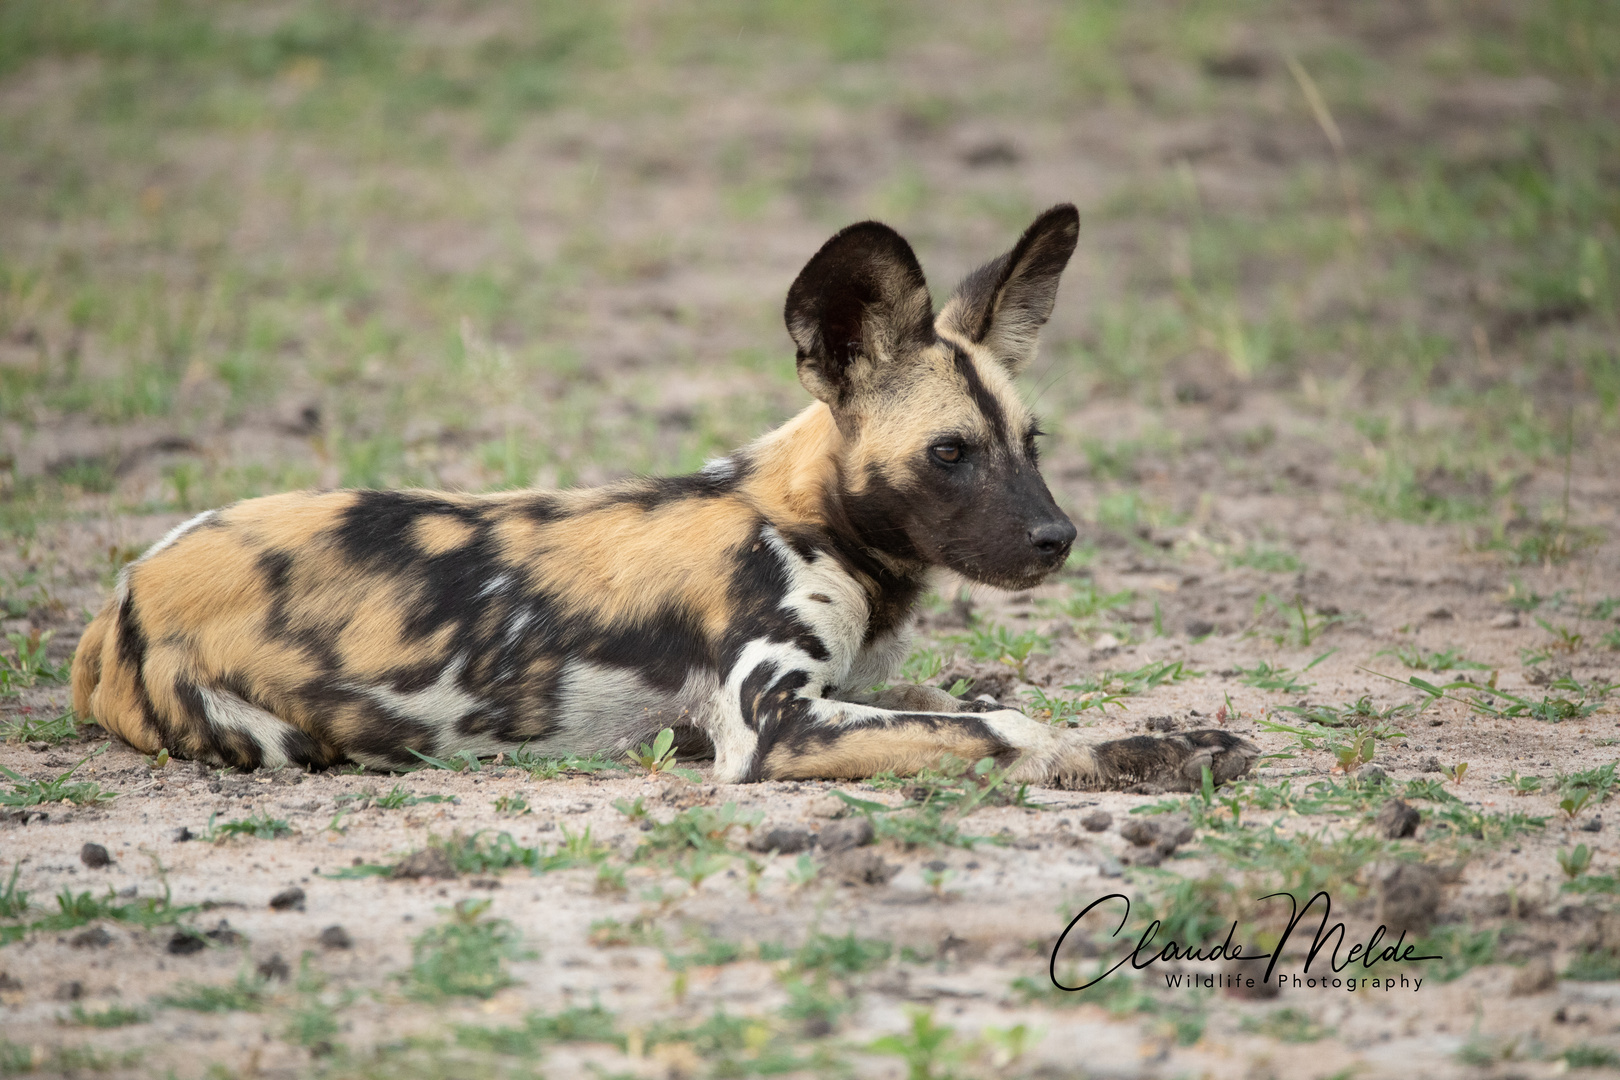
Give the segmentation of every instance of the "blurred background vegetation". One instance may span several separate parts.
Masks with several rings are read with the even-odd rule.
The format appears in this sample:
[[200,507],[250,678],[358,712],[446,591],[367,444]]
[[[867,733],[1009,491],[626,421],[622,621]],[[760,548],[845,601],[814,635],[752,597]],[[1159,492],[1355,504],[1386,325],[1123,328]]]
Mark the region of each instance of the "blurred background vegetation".
[[[1052,419],[1056,448],[1110,487],[1089,516],[1135,520],[1137,461],[1185,448],[1178,410],[1226,411],[1257,394],[1337,448],[1348,498],[1374,514],[1437,522],[1482,516],[1525,474],[1614,434],[1620,376],[1620,2],[1601,0],[1280,3],[1263,0],[1024,0],[991,4],[848,0],[675,0],[250,3],[233,0],[0,0],[0,530],[21,535],[63,515],[191,509],[290,486],[420,484],[469,488],[598,482],[629,472],[691,469],[801,407],[779,305],[792,276],[828,233],[852,220],[881,216],[914,240],[940,300],[958,275],[1007,246],[1037,210],[1064,199],[1081,205],[1084,235],[1030,392]],[[1279,428],[1259,424],[1233,452],[1262,452]],[[1129,413],[1129,429],[1096,424],[1097,402]]]

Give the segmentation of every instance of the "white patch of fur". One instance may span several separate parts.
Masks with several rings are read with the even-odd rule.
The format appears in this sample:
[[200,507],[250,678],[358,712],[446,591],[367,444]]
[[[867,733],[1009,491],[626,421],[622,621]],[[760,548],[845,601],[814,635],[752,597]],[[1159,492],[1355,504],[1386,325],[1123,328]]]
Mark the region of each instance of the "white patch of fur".
[[722,481],[733,479],[736,474],[736,464],[731,457],[722,457],[708,460],[698,474],[708,479]]
[[492,578],[481,587],[478,594],[479,599],[484,599],[504,590],[510,585],[512,579],[509,574],[501,573]]
[[385,685],[370,685],[357,688],[372,698],[378,705],[399,716],[435,727],[443,734],[453,734],[456,723],[482,704],[481,699],[459,687],[457,683],[467,659],[464,655],[455,658],[445,666],[437,680],[431,685],[420,690],[401,692]]
[[259,746],[261,755],[261,768],[279,768],[291,764],[284,751],[283,736],[297,729],[270,713],[247,702],[235,694],[206,687],[197,687],[208,719],[214,727],[247,735]]
[[620,751],[632,748],[635,742],[672,724],[668,697],[645,683],[633,669],[576,660],[567,665],[559,680],[556,698],[556,716],[562,726],[557,736],[571,744]]

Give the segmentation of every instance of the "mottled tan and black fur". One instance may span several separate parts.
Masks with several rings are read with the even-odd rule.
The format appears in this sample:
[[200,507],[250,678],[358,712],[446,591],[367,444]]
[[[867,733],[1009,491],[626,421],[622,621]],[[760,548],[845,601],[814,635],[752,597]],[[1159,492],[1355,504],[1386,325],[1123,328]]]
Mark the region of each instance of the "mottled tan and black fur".
[[1042,482],[1035,456],[1036,425],[1011,380],[1030,361],[1079,231],[1075,209],[1060,205],[1037,219],[1012,251],[970,275],[937,316],[912,249],[891,228],[869,221],[841,231],[803,268],[785,306],[802,382],[819,400],[781,428],[690,477],[636,480],[594,490],[461,495],[409,490],[279,494],[208,512],[179,527],[128,568],[81,643],[74,665],[74,705],[137,748],[245,768],[356,762],[385,769],[458,752],[619,753],[668,725],[713,750],[717,780],[860,776],[991,756],[1014,766],[1014,779],[1064,785],[1195,784],[1207,766],[1219,782],[1246,771],[1254,746],[1218,730],[1098,743],[1021,715],[916,686],[869,694],[902,660],[913,606],[936,567],[1002,587],[1029,587],[1064,562],[1075,531]]

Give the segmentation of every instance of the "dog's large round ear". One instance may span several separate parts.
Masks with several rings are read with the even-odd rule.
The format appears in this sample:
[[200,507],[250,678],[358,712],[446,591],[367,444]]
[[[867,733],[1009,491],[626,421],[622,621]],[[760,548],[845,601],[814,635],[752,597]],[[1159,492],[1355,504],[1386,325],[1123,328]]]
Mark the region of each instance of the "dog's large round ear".
[[1012,250],[967,275],[940,313],[941,328],[983,345],[1015,375],[1035,357],[1040,330],[1051,316],[1060,277],[1077,245],[1080,215],[1072,204],[1059,204],[1037,217]]
[[787,328],[796,345],[799,380],[812,394],[836,408],[845,406],[866,387],[877,370],[900,355],[935,341],[932,304],[922,270],[909,244],[894,229],[872,220],[846,227],[827,242],[806,265],[788,291],[784,312]]

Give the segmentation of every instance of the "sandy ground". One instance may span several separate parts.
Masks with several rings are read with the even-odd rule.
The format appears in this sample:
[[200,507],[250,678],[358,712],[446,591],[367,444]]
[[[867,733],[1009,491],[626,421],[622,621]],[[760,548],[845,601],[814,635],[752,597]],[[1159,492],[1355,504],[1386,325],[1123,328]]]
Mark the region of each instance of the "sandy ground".
[[[1046,981],[1048,951],[1067,920],[1099,895],[1151,891],[1167,869],[1192,879],[1213,868],[1196,839],[1155,870],[1119,828],[1156,795],[1031,790],[1028,805],[979,808],[962,828],[998,840],[971,848],[875,846],[888,880],[847,884],[848,854],[805,883],[791,854],[767,860],[754,894],[739,860],[692,890],[663,868],[629,863],[641,833],[613,803],[642,797],[662,822],[688,806],[733,803],[775,825],[831,826],[827,783],[718,786],[630,772],[537,779],[499,763],[475,773],[417,772],[401,781],[414,795],[443,794],[455,801],[337,815],[344,795],[387,790],[394,780],[373,775],[219,774],[179,761],[160,769],[116,744],[78,772],[120,796],[95,808],[48,804],[0,823],[0,862],[18,864],[39,918],[59,889],[154,896],[166,881],[176,903],[203,905],[188,923],[238,934],[189,956],[166,951],[173,930],[107,922],[104,946],[74,944],[81,931],[36,931],[1,951],[5,1038],[48,1062],[51,1047],[140,1048],[139,1073],[193,1076],[215,1063],[239,1075],[294,1075],[339,1065],[289,1041],[285,1018],[312,999],[337,1008],[343,1067],[359,1069],[375,1049],[458,1022],[492,1025],[596,1002],[617,1014],[620,1033],[726,1012],[767,1017],[784,1003],[783,962],[755,959],[760,942],[797,946],[811,928],[893,942],[893,957],[850,983],[860,1004],[828,1038],[863,1075],[898,1075],[901,1061],[861,1050],[921,1005],[962,1038],[1023,1023],[1043,1034],[1010,1069],[1057,1076],[1553,1075],[1567,1046],[1620,1046],[1616,984],[1523,975],[1550,961],[1555,972],[1606,931],[1597,906],[1561,891],[1556,851],[1586,843],[1595,875],[1616,867],[1612,809],[1587,807],[1573,823],[1557,809],[1550,777],[1615,760],[1620,714],[1613,702],[1567,723],[1492,719],[1448,700],[1402,722],[1405,737],[1383,741],[1374,760],[1397,782],[1441,778],[1436,765],[1469,764],[1456,795],[1484,813],[1522,812],[1546,818],[1544,827],[1502,842],[1462,845],[1427,822],[1405,849],[1445,871],[1423,922],[1502,930],[1493,962],[1410,991],[1286,988],[1278,999],[1244,999],[1214,990],[1180,990],[1209,1020],[1197,1041],[1179,1046],[1168,1017],[1019,995],[1014,980]],[[1022,688],[1005,665],[954,659],[947,673],[978,674],[1005,699],[1158,660],[1179,660],[1201,676],[1157,687],[1088,722],[1100,737],[1223,722],[1279,753],[1294,741],[1255,723],[1280,704],[1349,702],[1367,693],[1382,706],[1423,697],[1372,672],[1408,676],[1388,648],[1454,649],[1497,672],[1499,690],[1539,701],[1549,671],[1600,684],[1617,666],[1598,640],[1609,627],[1554,612],[1620,592],[1620,548],[1610,541],[1561,566],[1508,569],[1494,556],[1466,550],[1454,528],[1380,524],[1344,516],[1328,483],[1279,492],[1225,470],[1212,484],[1194,452],[1157,479],[1172,502],[1213,492],[1216,510],[1142,544],[1104,543],[1088,571],[1099,590],[1133,589],[1140,598],[1103,631],[1072,631],[1041,600],[1067,596],[1084,578],[1058,578],[1025,596],[975,590],[976,615],[1053,631],[1051,653],[1031,659]],[[463,898],[486,899],[538,955],[510,965],[518,983],[488,1000],[424,1006],[402,996],[413,938]],[[391,863],[432,837],[494,829],[547,852],[587,828],[627,868],[625,893],[600,892],[592,869],[413,880],[330,878],[354,863]],[[263,1012],[207,1013],[157,1006],[148,1022],[106,1032],[61,1026],[71,1007],[141,1006],[185,983],[223,984],[277,957],[294,971],[294,982],[271,982]],[[634,1037],[624,1051],[595,1043],[548,1048],[545,1071],[684,1075],[704,1067],[688,1048],[638,1050]],[[1281,574],[1228,566],[1200,536],[1267,520],[1298,553],[1304,569]],[[593,922],[643,919],[677,956],[709,937],[739,943],[743,960],[676,971],[653,944],[593,944]],[[1309,646],[1276,644],[1253,616],[1255,595],[1265,592],[1304,596],[1309,610],[1340,614]],[[120,536],[157,537],[174,519],[157,515],[131,522],[61,525],[51,543],[68,560]],[[1,746],[0,763],[28,777],[55,775],[105,739]],[[286,838],[175,842],[176,831],[260,814],[290,823]],[[1296,670],[1331,648],[1296,695],[1245,686],[1237,670],[1265,659]],[[1381,865],[1366,865],[1339,899],[1356,932],[1377,922]],[[87,572],[65,594],[54,653],[60,657],[103,586]],[[1248,1030],[1282,1007],[1299,1011],[1331,1035],[1296,1044]],[[1572,479],[1578,505],[1599,525],[1616,504],[1612,477],[1581,470]],[[1335,763],[1325,751],[1264,762],[1262,780],[1329,778]],[[1262,478],[1315,453],[1306,436],[1283,435],[1244,471]],[[1066,504],[1093,497],[1084,467],[1059,455],[1047,469]],[[1186,429],[1211,442],[1249,418],[1186,408]],[[1526,665],[1524,651],[1550,653],[1538,615],[1585,636],[1581,646]],[[1547,792],[1516,798],[1499,779],[1512,771],[1548,777]],[[39,688],[3,708],[61,709],[66,688]],[[944,607],[922,616],[924,640],[946,637],[956,616]],[[301,961],[327,978],[315,999],[294,986]],[[1291,829],[1370,828],[1327,814],[1289,824]],[[1561,598],[1523,615],[1508,603],[1510,591]],[[901,792],[846,782],[841,791],[894,804]],[[93,870],[80,862],[83,844],[104,844],[114,862]],[[305,891],[300,910],[272,910],[270,898],[293,886]],[[1107,830],[1087,832],[1080,819],[1098,808],[1113,815]],[[323,948],[320,933],[342,925],[353,947]],[[520,794],[533,812],[503,816],[495,801]],[[1186,627],[1202,619],[1216,630],[1190,639]],[[1219,963],[1149,969],[1218,972]],[[1286,417],[1285,406],[1260,400],[1255,410]]]

